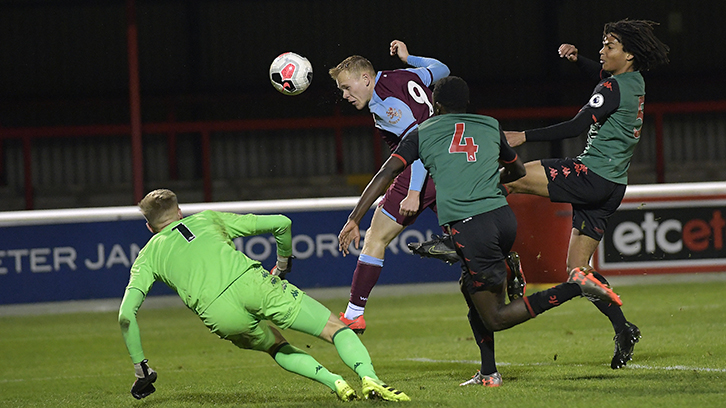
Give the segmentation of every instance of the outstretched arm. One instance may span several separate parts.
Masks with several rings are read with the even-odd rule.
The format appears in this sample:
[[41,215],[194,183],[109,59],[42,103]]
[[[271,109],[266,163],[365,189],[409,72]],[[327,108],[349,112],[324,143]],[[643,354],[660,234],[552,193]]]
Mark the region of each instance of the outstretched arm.
[[352,241],[357,249],[359,247],[360,237],[359,225],[360,221],[374,202],[385,190],[390,183],[405,167],[404,162],[396,156],[391,156],[384,164],[365,189],[355,207],[349,216],[348,220],[339,234],[339,249],[345,257],[349,252],[348,247]]
[[270,273],[279,277],[284,280],[289,272],[291,272],[292,262],[292,236],[291,231],[292,221],[286,216],[278,214],[279,215],[257,215],[257,228],[266,231],[270,231],[273,235],[276,241],[277,251],[277,257],[275,266],[271,269]]
[[590,59],[582,56],[577,59],[576,64],[582,73],[590,79],[598,81],[607,77],[611,77],[611,74],[603,70],[599,62]]
[[590,78],[595,80],[599,80],[610,75],[604,71],[603,72],[601,65],[597,62],[587,58],[579,56],[578,50],[573,44],[561,44],[558,49],[558,53],[561,58],[564,58],[571,62],[574,62],[583,73]]
[[449,68],[441,62],[433,58],[414,56],[409,54],[406,44],[399,40],[393,40],[390,45],[390,54],[393,56],[397,56],[403,62],[417,68],[425,68],[431,73],[430,82],[426,81],[427,86],[440,79],[446,77],[450,74]]
[[126,289],[119,311],[118,321],[120,325],[124,341],[133,363],[136,364],[144,360],[145,358],[141,344],[140,332],[136,317],[137,312],[144,300],[145,296],[141,291],[132,287]]
[[565,58],[571,62],[577,62],[578,58],[578,49],[574,45],[570,44],[561,44],[558,49],[558,53],[561,58]]
[[588,102],[577,114],[573,119],[543,128],[534,129],[523,132],[505,132],[508,141],[511,146],[517,146],[527,141],[547,141],[558,140],[576,137],[588,131],[593,123],[603,123],[610,115],[618,109],[620,102],[619,83],[614,79],[603,79],[596,87]]
[[275,215],[257,215],[257,229],[260,233],[264,233],[268,232],[272,233],[276,241],[278,257],[290,257],[292,254],[292,236],[291,231],[292,221],[286,216],[279,214]]
[[407,60],[410,54],[409,53],[407,47],[405,43],[399,40],[393,40],[390,44],[390,56],[397,56],[404,63],[408,63]]
[[232,238],[272,233],[276,241],[278,255],[288,257],[292,255],[291,220],[287,217],[280,214],[268,215],[246,214],[238,214],[223,212],[218,212],[217,214],[222,220],[226,228],[228,236]]
[[121,328],[123,337],[134,366],[135,375],[136,379],[133,384],[131,390],[132,396],[137,399],[141,399],[146,397],[155,392],[155,388],[153,384],[157,378],[157,373],[148,366],[148,362],[145,358],[142,349],[139,328],[136,318],[137,312],[144,300],[145,294],[139,289],[132,287],[127,287],[125,294],[120,307],[118,320]]
[[558,140],[576,137],[587,131],[592,123],[596,122],[591,113],[585,110],[581,110],[573,119],[547,127],[518,132],[508,131],[504,132],[507,140],[510,146],[515,147],[520,145],[528,141],[547,141]]

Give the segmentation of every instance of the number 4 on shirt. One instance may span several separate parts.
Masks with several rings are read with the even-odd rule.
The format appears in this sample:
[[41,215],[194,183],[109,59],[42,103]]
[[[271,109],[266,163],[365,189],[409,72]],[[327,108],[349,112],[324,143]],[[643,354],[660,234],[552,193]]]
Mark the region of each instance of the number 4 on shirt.
[[455,130],[449,149],[449,153],[465,153],[468,162],[476,162],[476,153],[478,152],[479,146],[475,144],[472,137],[463,137],[465,130],[465,123],[455,123]]

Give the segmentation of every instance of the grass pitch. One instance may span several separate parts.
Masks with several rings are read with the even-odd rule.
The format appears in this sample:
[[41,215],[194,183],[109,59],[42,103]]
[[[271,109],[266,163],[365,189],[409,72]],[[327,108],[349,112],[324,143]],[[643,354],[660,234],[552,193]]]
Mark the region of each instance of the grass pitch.
[[[497,389],[457,386],[477,371],[479,355],[468,326],[464,301],[459,293],[380,297],[372,296],[366,315],[368,328],[362,339],[370,352],[380,378],[410,395],[409,407],[567,407],[634,406],[639,408],[673,406],[717,407],[726,404],[726,305],[723,299],[726,282],[624,286],[616,289],[623,299],[627,317],[641,328],[643,337],[635,350],[635,359],[622,370],[609,369],[613,348],[611,324],[586,300],[577,298],[517,327],[496,334],[497,360],[505,384]],[[194,314],[184,308],[139,310],[144,349],[152,367],[158,371],[157,392],[138,402],[128,392],[135,377],[116,320],[116,312],[0,317],[0,407],[188,407],[207,406],[230,407],[323,407],[343,405],[324,386],[284,371],[265,353],[240,350],[210,334]],[[313,354],[325,367],[346,377],[358,389],[361,381],[340,361],[333,346],[297,332],[284,332],[289,341]],[[342,311],[347,299],[323,300],[332,311]],[[356,401],[351,406],[380,405],[384,402]]]

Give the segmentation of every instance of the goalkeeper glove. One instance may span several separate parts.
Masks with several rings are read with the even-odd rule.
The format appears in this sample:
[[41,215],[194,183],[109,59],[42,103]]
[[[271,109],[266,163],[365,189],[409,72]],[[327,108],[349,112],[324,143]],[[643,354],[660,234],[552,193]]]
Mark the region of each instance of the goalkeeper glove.
[[287,257],[283,257],[278,255],[276,265],[270,270],[270,274],[277,276],[284,281],[286,279],[286,275],[291,271],[292,267],[292,259],[296,258],[293,256]]
[[153,385],[157,378],[157,373],[148,366],[147,361],[149,360],[145,359],[139,363],[134,364],[136,379],[132,386],[131,393],[134,398],[141,399],[146,397],[155,392],[155,388]]

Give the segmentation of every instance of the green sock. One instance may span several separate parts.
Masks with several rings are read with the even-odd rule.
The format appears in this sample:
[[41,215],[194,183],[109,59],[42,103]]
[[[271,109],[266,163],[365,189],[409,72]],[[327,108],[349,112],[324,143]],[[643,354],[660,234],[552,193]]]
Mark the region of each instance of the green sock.
[[283,368],[288,371],[295,373],[321,383],[335,391],[335,381],[343,379],[341,376],[330,372],[311,356],[298,348],[287,343],[279,349],[274,357],[275,361]]
[[337,332],[333,337],[333,342],[340,356],[344,363],[358,374],[360,378],[367,376],[376,379],[378,379],[371,361],[369,353],[356,334],[350,328],[344,328]]

